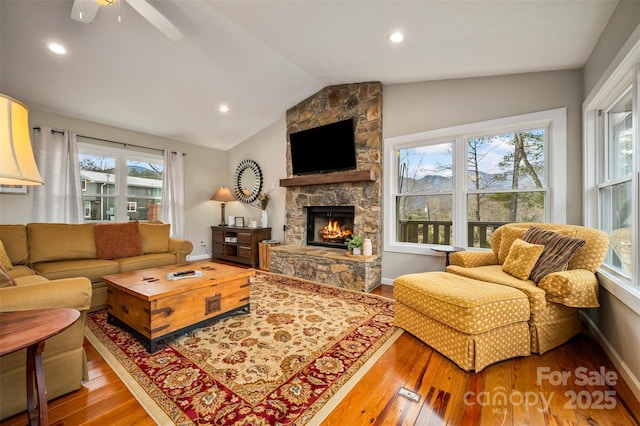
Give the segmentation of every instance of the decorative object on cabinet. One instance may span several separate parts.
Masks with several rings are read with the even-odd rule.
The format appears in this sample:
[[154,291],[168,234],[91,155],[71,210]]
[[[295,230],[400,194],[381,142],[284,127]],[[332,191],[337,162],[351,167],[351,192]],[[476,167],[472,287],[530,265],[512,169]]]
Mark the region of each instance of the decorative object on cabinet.
[[236,216],[234,226],[237,227],[244,227],[244,217],[240,217]]
[[227,226],[225,219],[225,208],[226,202],[235,201],[233,195],[229,189],[223,186],[215,192],[211,198],[211,200],[221,202],[221,221],[219,226]]
[[234,188],[237,199],[245,203],[251,203],[257,199],[262,187],[263,179],[261,170],[258,164],[252,160],[243,160],[238,165],[235,172],[234,181]]
[[238,263],[250,265],[253,267],[259,266],[259,250],[258,243],[267,240],[271,240],[271,228],[258,228],[224,227],[212,226],[212,258]]

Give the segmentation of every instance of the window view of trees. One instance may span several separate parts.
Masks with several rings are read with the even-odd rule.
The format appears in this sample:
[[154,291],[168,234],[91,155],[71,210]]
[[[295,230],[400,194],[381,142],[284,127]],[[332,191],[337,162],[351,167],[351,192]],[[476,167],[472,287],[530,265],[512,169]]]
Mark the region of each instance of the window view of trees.
[[[489,246],[491,232],[504,223],[534,221],[544,222],[546,193],[545,182],[545,128],[510,133],[482,136],[465,139],[467,167],[466,179],[467,193],[467,223],[457,225],[468,227],[468,246]],[[453,217],[454,141],[398,150],[398,193],[397,197],[398,241],[432,244],[451,244],[454,226]]]
[[[159,162],[135,160],[118,157],[86,154],[80,154],[79,158],[81,181],[83,192],[84,215],[85,221],[160,220],[160,209],[162,194],[162,180],[163,164]],[[126,187],[120,188],[118,177],[118,163],[127,169]],[[123,206],[126,217],[123,217],[123,212],[119,212],[119,206]]]

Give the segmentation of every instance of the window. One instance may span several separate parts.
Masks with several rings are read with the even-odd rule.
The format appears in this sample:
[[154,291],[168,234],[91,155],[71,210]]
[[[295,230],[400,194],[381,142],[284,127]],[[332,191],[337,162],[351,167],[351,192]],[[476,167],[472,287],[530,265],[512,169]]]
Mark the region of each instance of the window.
[[[557,173],[553,181],[548,158],[552,154],[560,170],[564,167],[566,155],[566,109],[559,109],[398,137],[385,140],[385,163],[390,173],[385,173],[385,186],[389,195],[385,203],[385,250],[422,253],[431,245],[453,245],[481,248],[490,247],[492,232],[504,223],[525,222],[565,221],[564,207],[561,203],[566,192],[563,173]],[[560,202],[552,204],[551,187],[556,198]],[[561,141],[552,146],[551,139]]]
[[599,222],[599,228],[611,235],[611,243],[605,260],[605,264],[626,274],[631,274],[631,262],[632,252],[631,242],[632,210],[633,130],[632,91],[630,87],[624,93],[605,113],[601,115],[600,125],[605,129],[601,143],[604,149],[604,169],[599,173],[602,177],[598,186]]
[[153,220],[160,220],[160,209],[162,198],[162,175],[164,167],[162,156],[122,149],[117,149],[83,143],[79,143],[79,152],[80,174],[83,191],[83,200],[85,215],[85,222],[116,221],[120,222],[132,220],[148,221]]
[[584,178],[584,225],[600,229],[610,236],[610,245],[605,259],[599,270],[599,283],[610,293],[635,312],[640,314],[640,150],[638,114],[638,102],[640,98],[640,43],[636,42],[616,66],[611,69],[584,102],[583,112],[584,132],[583,148]]
[[396,197],[396,214],[398,219],[397,234],[397,241],[425,244],[443,244],[450,245],[452,241],[453,193],[452,177],[453,165],[453,142],[445,142],[398,149],[398,165],[399,175],[397,179],[398,189]]

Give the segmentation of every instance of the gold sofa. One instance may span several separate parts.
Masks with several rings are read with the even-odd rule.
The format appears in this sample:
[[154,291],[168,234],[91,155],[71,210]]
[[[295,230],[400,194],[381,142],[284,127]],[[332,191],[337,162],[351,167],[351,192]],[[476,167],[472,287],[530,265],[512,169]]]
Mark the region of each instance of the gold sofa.
[[[15,279],[17,286],[0,287],[0,311],[5,312],[41,309],[68,308],[78,309],[81,317],[70,327],[59,334],[47,340],[42,355],[47,393],[47,399],[52,399],[78,389],[82,386],[83,380],[87,380],[87,365],[85,352],[83,347],[84,329],[91,300],[91,283],[86,277],[50,280],[38,275],[26,275]],[[26,391],[26,349],[0,357],[0,420],[27,410]]]
[[[580,331],[579,308],[598,307],[598,283],[595,273],[605,257],[610,239],[607,234],[599,230],[579,226],[536,223],[515,223],[500,227],[492,234],[492,251],[465,251],[452,254],[446,273],[436,272],[403,276],[394,280],[394,292],[396,296],[396,324],[422,340],[450,358],[464,369],[477,371],[492,362],[533,352],[541,354],[565,342]],[[514,242],[522,237],[531,226],[560,233],[586,242],[570,260],[566,270],[551,273],[545,276],[537,283],[530,279],[519,279],[502,270],[503,265]],[[499,354],[490,354],[494,349],[480,346],[482,333],[469,333],[469,324],[458,325],[452,317],[454,310],[445,306],[469,309],[478,304],[479,295],[488,291],[479,284],[491,286],[501,300],[495,313],[504,323],[483,331],[503,336],[494,340],[494,346],[502,348]],[[495,286],[517,291],[525,295],[528,302],[528,349],[513,343],[522,339],[521,331],[515,330],[521,322],[513,295],[495,288]],[[438,317],[434,312],[434,306],[449,314]],[[513,349],[502,350],[505,344],[513,345]],[[417,305],[415,300],[425,300],[423,304]],[[460,287],[459,294],[455,294],[456,286]],[[460,354],[457,360],[450,354]],[[400,285],[396,289],[396,280]]]
[[[97,224],[74,224],[30,223],[26,225],[0,225],[0,238],[13,267],[8,273],[15,278],[37,274],[52,280],[76,277],[86,277],[91,281],[92,289],[91,311],[107,307],[107,288],[101,277],[106,275],[168,265],[186,263],[186,257],[194,248],[190,241],[169,237],[170,225],[157,222],[137,222],[138,240],[142,255],[107,259],[99,257],[94,228]],[[133,222],[113,225],[132,225]]]

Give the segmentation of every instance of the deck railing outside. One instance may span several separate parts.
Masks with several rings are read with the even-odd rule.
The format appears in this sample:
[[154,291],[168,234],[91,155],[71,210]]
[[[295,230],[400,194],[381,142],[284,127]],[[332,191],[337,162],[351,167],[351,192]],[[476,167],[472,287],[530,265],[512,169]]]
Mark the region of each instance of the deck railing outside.
[[[453,237],[453,225],[451,221],[405,220],[407,221],[399,221],[399,242],[408,242],[428,244],[452,245]],[[468,222],[468,236],[467,247],[475,247],[490,248],[491,237],[496,228],[510,222],[486,222]]]

